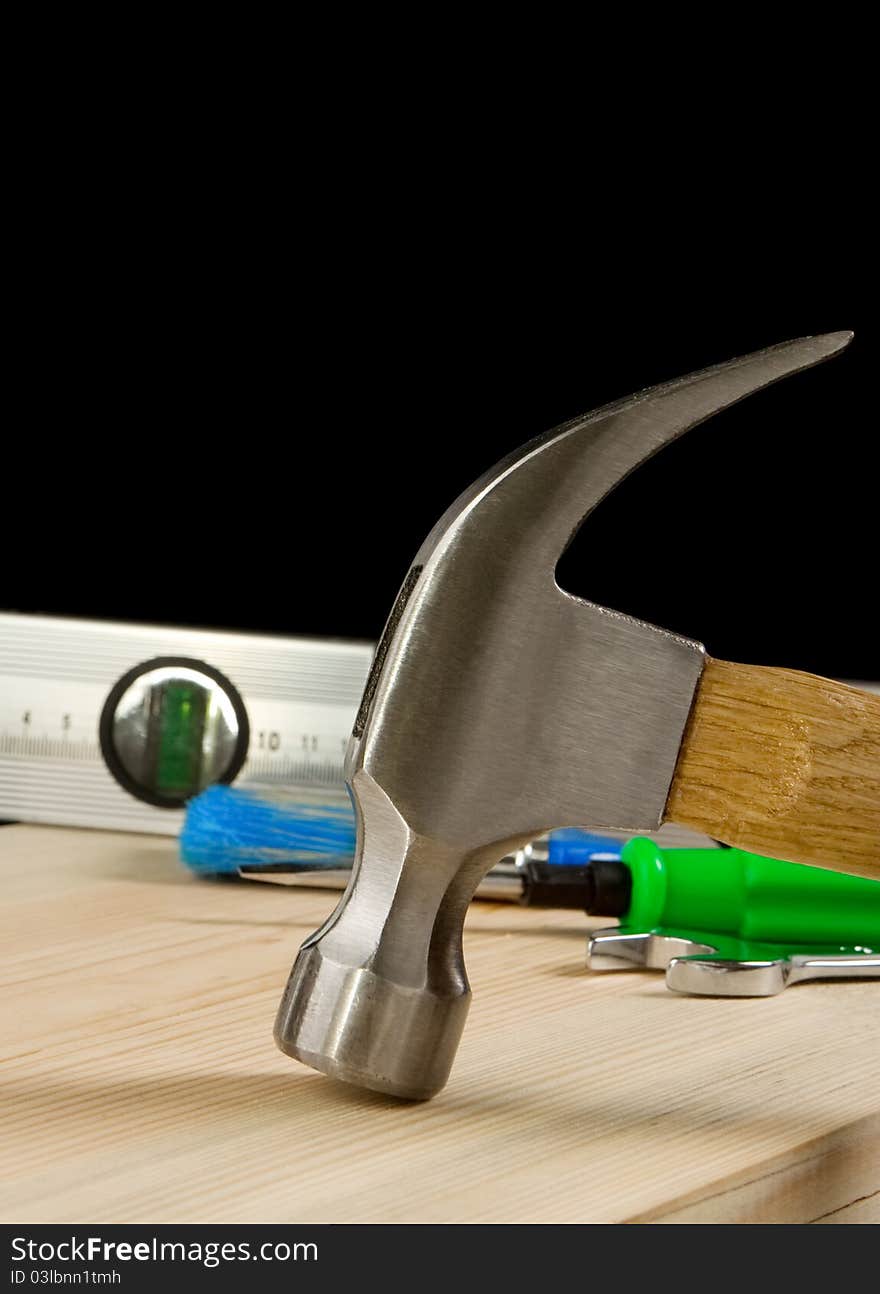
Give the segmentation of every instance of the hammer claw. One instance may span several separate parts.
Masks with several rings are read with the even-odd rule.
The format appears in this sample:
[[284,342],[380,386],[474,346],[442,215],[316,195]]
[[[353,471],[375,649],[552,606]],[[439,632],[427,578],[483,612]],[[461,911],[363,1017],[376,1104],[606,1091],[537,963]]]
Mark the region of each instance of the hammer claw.
[[786,342],[647,389],[602,407],[535,438],[498,463],[458,497],[429,534],[413,565],[424,565],[464,527],[474,532],[475,542],[490,535],[493,545],[508,539],[520,555],[523,533],[527,532],[527,547],[521,557],[531,565],[554,569],[561,554],[587,516],[630,473],[665,446],[724,409],[790,375],[829,359],[848,345],[853,333],[841,332]]

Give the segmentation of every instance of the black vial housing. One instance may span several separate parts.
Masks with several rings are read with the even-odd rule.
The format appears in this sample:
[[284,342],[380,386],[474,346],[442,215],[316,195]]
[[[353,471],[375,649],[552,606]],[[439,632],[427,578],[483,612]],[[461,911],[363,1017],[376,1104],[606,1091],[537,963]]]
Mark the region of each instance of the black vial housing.
[[522,904],[530,906],[580,909],[591,915],[610,917],[623,916],[629,908],[632,895],[632,880],[630,871],[626,864],[617,859],[594,859],[583,865],[562,865],[530,861],[523,867],[524,877]]

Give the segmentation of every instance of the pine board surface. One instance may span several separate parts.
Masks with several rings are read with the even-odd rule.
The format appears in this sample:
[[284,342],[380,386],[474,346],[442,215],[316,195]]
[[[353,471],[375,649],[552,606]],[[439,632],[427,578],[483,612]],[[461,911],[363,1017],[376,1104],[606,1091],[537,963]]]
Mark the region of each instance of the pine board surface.
[[428,1105],[407,1105],[338,1085],[280,1055],[270,1038],[275,1009],[296,947],[333,906],[333,895],[193,880],[178,864],[173,840],[29,825],[0,827],[3,912],[0,951],[0,1220],[7,1222],[364,1222],[877,1221],[880,1216],[880,985],[854,982],[795,986],[775,999],[718,1001],[674,997],[653,972],[589,976],[583,971],[585,919],[572,912],[539,912],[502,904],[473,904],[464,946],[475,999],[449,1087]]

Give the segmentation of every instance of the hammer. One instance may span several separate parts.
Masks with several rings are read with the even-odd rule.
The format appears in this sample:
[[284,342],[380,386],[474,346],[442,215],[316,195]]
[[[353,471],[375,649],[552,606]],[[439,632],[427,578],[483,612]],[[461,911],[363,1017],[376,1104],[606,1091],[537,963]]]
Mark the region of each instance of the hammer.
[[579,825],[643,833],[671,820],[747,850],[871,877],[880,877],[880,698],[810,674],[712,660],[700,644],[565,593],[554,580],[557,561],[586,516],[635,468],[683,433],[746,396],[842,351],[850,332],[792,341],[642,392],[543,434],[498,463],[460,496],[430,531],[401,587],[376,652],[347,752],[346,778],[357,814],[356,856],[349,886],[331,917],[301,946],[280,1005],[274,1036],[282,1051],[335,1078],[408,1099],[428,1099],[445,1085],[471,998],[462,953],[463,918],[475,889],[492,864],[548,830]]

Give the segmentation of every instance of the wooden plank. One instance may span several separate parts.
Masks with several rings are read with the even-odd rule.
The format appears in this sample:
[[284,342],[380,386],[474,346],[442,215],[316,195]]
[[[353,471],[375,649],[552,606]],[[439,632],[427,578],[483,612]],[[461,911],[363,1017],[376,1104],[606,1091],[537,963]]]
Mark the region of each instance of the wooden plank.
[[846,1207],[831,1212],[816,1219],[816,1224],[822,1225],[833,1224],[873,1224],[880,1223],[880,1191],[876,1191],[868,1197],[858,1200]]
[[784,1155],[774,1162],[761,1165],[757,1175],[748,1171],[717,1185],[714,1191],[690,1202],[681,1200],[672,1208],[663,1207],[636,1220],[683,1224],[705,1223],[762,1222],[769,1220],[778,1223],[845,1221],[844,1214],[880,1199],[875,1193],[880,1159],[880,1116],[871,1116]]
[[466,954],[475,997],[464,1041],[448,1087],[430,1104],[408,1105],[336,1084],[280,1055],[270,1038],[275,1010],[296,947],[332,907],[333,896],[261,885],[214,884],[190,878],[176,861],[174,841],[151,837],[24,826],[0,828],[4,913],[0,973],[0,1218],[7,1222],[151,1222],[484,1221],[615,1222],[647,1217],[671,1220],[701,1206],[726,1220],[805,1221],[858,1207],[880,1189],[877,984],[853,982],[801,985],[771,1000],[719,1000],[676,998],[651,972],[590,976],[583,970],[585,917],[475,903],[467,919]]
[[706,664],[682,746],[665,813],[667,819],[755,853],[880,879],[880,696],[817,676],[784,669],[735,664],[709,658]]

